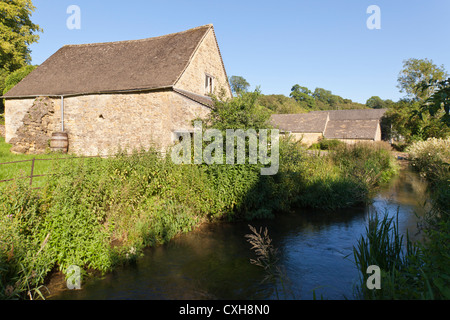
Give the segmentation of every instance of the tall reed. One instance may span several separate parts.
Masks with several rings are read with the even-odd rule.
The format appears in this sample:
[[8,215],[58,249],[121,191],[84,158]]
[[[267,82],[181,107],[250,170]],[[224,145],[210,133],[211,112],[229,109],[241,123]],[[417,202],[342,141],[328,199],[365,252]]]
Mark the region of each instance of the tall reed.
[[251,264],[253,264],[264,269],[266,274],[261,283],[270,283],[273,287],[277,299],[280,299],[280,293],[278,289],[278,285],[281,285],[281,293],[283,294],[283,298],[287,298],[289,294],[293,297],[293,293],[290,287],[290,282],[283,265],[280,262],[279,251],[272,245],[272,240],[269,236],[267,226],[263,231],[262,227],[258,230],[249,224],[249,228],[253,232],[244,236],[248,239],[247,241],[252,245],[251,250],[254,250],[257,256],[257,259],[250,259]]

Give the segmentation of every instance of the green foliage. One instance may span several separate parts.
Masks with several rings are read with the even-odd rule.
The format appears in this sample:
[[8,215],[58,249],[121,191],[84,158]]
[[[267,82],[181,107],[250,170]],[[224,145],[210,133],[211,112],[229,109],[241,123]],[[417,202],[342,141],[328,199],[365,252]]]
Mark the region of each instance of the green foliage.
[[326,138],[322,139],[319,142],[312,145],[311,145],[310,149],[317,150],[334,150],[343,145],[345,143],[341,141],[334,139],[324,139]]
[[[364,298],[369,299],[441,299],[448,300],[450,296],[450,272],[448,268],[450,261],[450,174],[449,166],[450,148],[449,140],[437,139],[430,139],[426,141],[416,142],[408,149],[413,168],[423,174],[429,182],[431,195],[432,205],[421,220],[420,225],[424,235],[424,241],[413,243],[407,238],[405,243],[398,231],[398,221],[386,216],[381,220],[376,216],[371,218],[366,234],[358,241],[358,246],[354,248],[355,260],[362,276],[361,281],[361,292]],[[367,278],[366,269],[368,265],[377,265],[382,269],[381,290],[367,290],[365,284]]]
[[433,137],[440,138],[444,138],[450,135],[450,129],[440,118],[440,114],[430,115],[432,114],[423,111],[422,102],[403,99],[391,106],[386,115],[387,120],[392,124],[393,133],[392,134],[394,138],[399,136],[403,138],[408,145],[416,141],[421,141]]
[[308,112],[306,108],[302,104],[295,101],[295,99],[287,97],[283,95],[263,95],[261,94],[258,98],[258,104],[262,105],[268,109],[273,113],[278,114],[287,114],[304,113]]
[[407,150],[413,167],[430,182],[431,187],[435,204],[438,210],[444,212],[444,215],[450,213],[450,138],[444,139],[431,138],[426,141],[420,141],[412,144]]
[[400,92],[405,92],[408,98],[416,100],[424,101],[429,98],[433,91],[431,87],[427,90],[423,90],[420,85],[425,82],[427,83],[433,80],[440,81],[444,80],[447,76],[447,72],[445,71],[444,66],[438,66],[434,64],[432,60],[426,59],[419,59],[411,58],[403,62],[403,68],[400,72],[397,80],[398,84],[397,86],[400,90]]
[[247,92],[227,101],[215,100],[215,108],[213,108],[206,122],[210,124],[210,127],[223,131],[227,129],[266,129],[269,127],[268,122],[270,115],[269,110],[259,105],[258,100],[260,93],[259,89],[257,89],[253,92]]
[[428,83],[424,83],[422,86],[422,90],[426,91],[432,88],[434,91],[430,98],[428,98],[422,106],[420,115],[427,113],[432,117],[439,117],[441,121],[445,124],[447,128],[450,127],[450,78],[443,81],[432,80]]
[[348,145],[344,144],[337,147],[335,152],[330,155],[337,165],[342,168],[358,181],[363,181],[370,189],[376,186],[380,183],[389,181],[397,172],[397,168],[389,151],[383,144],[363,143],[358,143],[354,145]]
[[306,103],[307,107],[310,109],[314,109],[315,105],[315,101],[311,91],[307,88],[301,86],[297,84],[292,87],[291,91],[290,96],[298,102],[302,102]]
[[[5,88],[5,81],[9,73],[8,71],[4,69],[0,69],[0,94],[3,95],[3,92]],[[4,112],[4,99],[0,99],[0,114],[3,114]],[[1,120],[0,123],[1,124],[2,124]],[[4,119],[3,120],[4,122]]]
[[[412,243],[407,235],[406,241],[404,241],[404,236],[400,234],[398,227],[398,214],[391,218],[387,212],[380,218],[379,213],[375,212],[369,218],[366,234],[359,239],[357,245],[353,248],[354,258],[361,275],[360,293],[364,299],[408,299],[419,298],[417,281],[413,282],[417,277],[417,271],[413,271],[416,266],[414,260],[420,253],[419,248]],[[381,271],[381,289],[371,290],[367,288],[366,283],[368,277],[367,268],[372,265],[378,266]]]
[[232,91],[234,93],[238,95],[239,94],[247,92],[250,85],[246,80],[246,79],[240,76],[231,76],[229,80]]
[[43,31],[40,27],[32,22],[30,18],[35,8],[30,0],[10,0],[0,2],[0,62],[0,69],[12,72],[28,64],[31,61],[29,45],[38,41],[39,37],[36,33]]
[[30,73],[35,69],[37,68],[37,66],[27,65],[13,72],[7,76],[5,80],[5,84],[3,92],[3,94],[5,94],[23,79]]
[[377,96],[373,96],[367,100],[366,105],[368,107],[374,109],[381,109],[386,107],[386,106],[385,102],[379,97]]
[[[450,273],[448,269],[450,258],[450,227],[448,216],[439,222],[425,229],[425,241],[413,243],[407,235],[406,241],[398,230],[398,216],[389,218],[387,212],[381,220],[376,212],[370,219],[366,231],[366,235],[361,237],[357,245],[353,250],[356,264],[361,274],[360,293],[364,299],[382,300],[403,299],[421,299],[434,300],[441,299],[448,300],[450,296]],[[370,290],[366,288],[367,275],[366,270],[369,265],[378,265],[381,270],[381,290]]]

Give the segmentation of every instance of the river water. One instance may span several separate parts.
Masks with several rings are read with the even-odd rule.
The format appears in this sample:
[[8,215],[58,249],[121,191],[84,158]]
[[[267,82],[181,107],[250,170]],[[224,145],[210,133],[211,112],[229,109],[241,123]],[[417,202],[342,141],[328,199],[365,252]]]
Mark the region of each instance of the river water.
[[176,238],[164,245],[146,250],[145,255],[137,260],[136,264],[119,269],[101,278],[89,279],[80,290],[59,290],[49,299],[81,299],[85,300],[124,299],[155,299],[159,300],[198,299],[244,300],[259,299],[307,299],[320,298],[337,300],[344,299],[356,299],[355,290],[359,275],[353,260],[353,247],[364,233],[369,214],[375,210],[380,213],[388,212],[391,217],[399,213],[399,230],[404,233],[408,230],[412,239],[419,239],[421,235],[416,235],[418,218],[424,213],[423,204],[426,199],[426,183],[410,170],[402,170],[398,177],[387,186],[382,188],[374,198],[372,205],[329,213],[311,210],[299,210],[295,213],[279,215],[276,219],[251,222],[251,226],[268,228],[269,235],[280,254],[280,264],[285,272],[283,287],[262,282],[266,274],[261,268],[250,263],[250,259],[256,257],[245,236],[251,232],[247,222],[209,224]]

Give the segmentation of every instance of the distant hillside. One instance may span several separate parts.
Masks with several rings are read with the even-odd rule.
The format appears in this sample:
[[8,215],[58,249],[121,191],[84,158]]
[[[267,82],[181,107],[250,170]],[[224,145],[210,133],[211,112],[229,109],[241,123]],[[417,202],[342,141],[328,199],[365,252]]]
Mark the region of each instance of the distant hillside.
[[306,113],[310,111],[329,110],[358,109],[368,109],[367,105],[354,102],[349,99],[344,99],[338,96],[335,96],[337,101],[332,104],[324,102],[318,99],[314,99],[314,105],[310,106],[306,101],[298,101],[294,98],[279,94],[273,95],[266,95],[262,94],[259,98],[258,103],[263,106],[270,110],[272,113],[281,114]]

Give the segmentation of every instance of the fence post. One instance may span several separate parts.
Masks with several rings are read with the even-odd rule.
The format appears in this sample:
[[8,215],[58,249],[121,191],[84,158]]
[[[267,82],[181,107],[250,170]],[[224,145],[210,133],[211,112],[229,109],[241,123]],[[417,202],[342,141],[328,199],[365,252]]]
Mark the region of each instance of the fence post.
[[30,182],[30,186],[32,185],[34,170],[35,158],[32,159],[31,169]]

